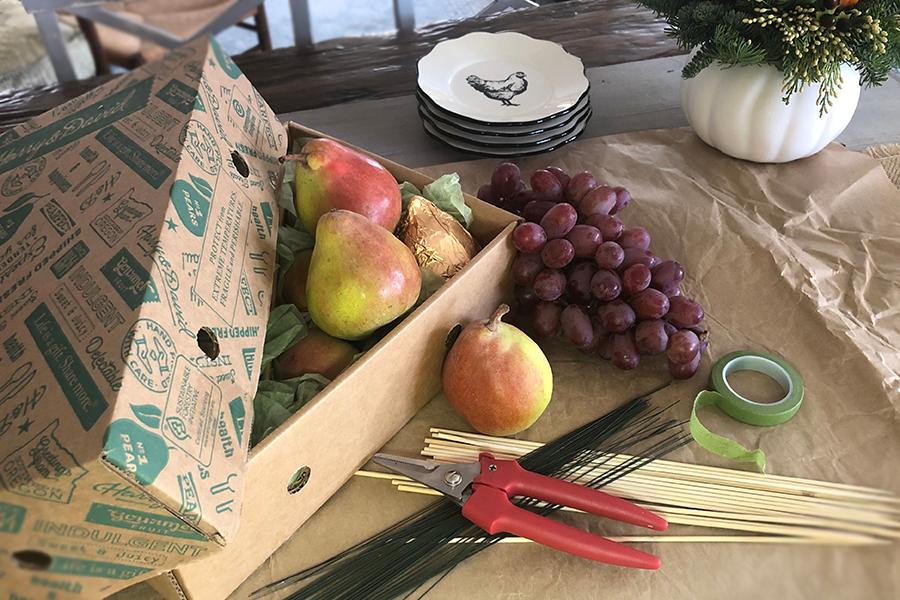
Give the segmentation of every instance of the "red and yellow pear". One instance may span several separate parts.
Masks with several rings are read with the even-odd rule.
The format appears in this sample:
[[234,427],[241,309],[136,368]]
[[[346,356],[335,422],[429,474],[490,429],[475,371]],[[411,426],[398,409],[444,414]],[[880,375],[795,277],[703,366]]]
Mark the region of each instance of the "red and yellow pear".
[[306,299],[310,317],[321,330],[334,337],[346,340],[358,340],[367,337],[381,327],[392,322],[410,309],[418,301],[421,285],[421,272],[412,251],[389,231],[358,214],[347,210],[333,210],[320,217],[316,230],[316,239],[310,263],[307,281]]
[[318,329],[312,328],[299,340],[275,359],[274,364],[275,373],[278,379],[288,379],[311,373],[318,374],[333,380],[345,369],[351,364],[358,350],[348,342],[331,337]]
[[312,249],[306,249],[296,253],[293,261],[283,275],[282,294],[286,302],[292,303],[301,311],[306,311],[307,306],[306,297],[306,286],[310,262],[311,261]]
[[381,164],[367,156],[332,140],[321,138],[306,142],[296,160],[295,179],[295,205],[299,219],[308,232],[315,234],[318,220],[327,212],[334,209],[348,210],[364,216],[392,233],[399,221],[402,207],[400,190],[397,181]]
[[448,401],[472,427],[484,434],[498,436],[514,435],[530,427],[541,415],[549,403],[552,392],[552,372],[548,361],[539,346],[521,330],[501,320],[510,308],[504,304],[499,307],[489,320],[471,323],[464,327],[445,358],[442,375],[443,392]]

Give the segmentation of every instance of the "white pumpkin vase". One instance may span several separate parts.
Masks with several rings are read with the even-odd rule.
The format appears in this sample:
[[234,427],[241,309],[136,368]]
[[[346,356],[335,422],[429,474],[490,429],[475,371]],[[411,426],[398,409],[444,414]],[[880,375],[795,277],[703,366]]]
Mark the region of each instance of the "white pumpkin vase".
[[764,163],[783,163],[816,154],[838,136],[849,123],[856,109],[861,89],[858,73],[847,64],[842,67],[842,84],[827,112],[821,116],[816,102],[820,85],[807,85],[799,92],[792,95],[787,106],[783,101],[783,72],[770,65],[739,66],[727,67],[715,62],[693,78],[682,80],[682,105],[688,121],[700,138],[710,145],[733,157]]

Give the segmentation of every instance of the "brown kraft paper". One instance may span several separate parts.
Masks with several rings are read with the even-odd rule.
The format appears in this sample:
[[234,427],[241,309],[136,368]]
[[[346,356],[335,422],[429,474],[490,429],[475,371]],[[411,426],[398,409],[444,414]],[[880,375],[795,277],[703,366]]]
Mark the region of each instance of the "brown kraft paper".
[[[695,378],[673,384],[654,398],[661,404],[677,402],[671,414],[687,420],[695,394],[706,385],[712,360],[738,348],[764,350],[784,356],[802,375],[807,389],[804,404],[794,420],[772,429],[742,425],[710,410],[702,416],[710,428],[767,452],[770,473],[881,487],[900,493],[900,423],[898,417],[900,358],[900,194],[873,159],[832,145],[815,157],[784,165],[759,165],[730,159],[705,145],[688,129],[625,134],[577,142],[549,155],[516,160],[525,173],[552,163],[573,173],[589,169],[602,181],[627,187],[635,198],[621,216],[626,225],[643,225],[652,235],[651,249],[662,257],[678,259],[686,269],[684,292],[705,306],[711,344]],[[431,600],[471,599],[510,600],[641,598],[692,599],[823,598],[893,598],[900,586],[900,552],[897,545],[850,547],[732,544],[639,544],[662,558],[662,570],[647,572],[594,564],[532,544],[496,545],[457,567],[424,597]],[[259,587],[326,558],[404,518],[433,499],[398,492],[386,481],[353,478],[231,597],[240,600]],[[635,371],[619,371],[597,357],[583,355],[561,340],[542,343],[554,371],[554,399],[538,422],[518,438],[546,441],[604,413],[633,396],[669,379],[662,358],[645,359]],[[417,456],[431,426],[469,429],[439,395],[385,446],[386,451]],[[424,168],[431,175],[458,170],[466,192],[477,190],[500,160],[483,160]],[[641,533],[632,528],[590,516],[557,516],[600,534]],[[693,445],[670,456],[683,462],[733,466]],[[672,526],[671,534],[726,533],[697,527]],[[353,436],[353,424],[334,435]]]

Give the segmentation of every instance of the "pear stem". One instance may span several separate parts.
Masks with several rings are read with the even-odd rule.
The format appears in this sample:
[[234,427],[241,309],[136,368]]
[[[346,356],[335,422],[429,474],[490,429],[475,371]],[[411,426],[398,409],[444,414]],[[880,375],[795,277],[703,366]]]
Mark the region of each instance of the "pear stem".
[[497,330],[498,326],[501,321],[502,317],[508,313],[510,309],[507,304],[501,304],[494,312],[488,321],[486,326],[491,332],[495,332]]
[[300,153],[298,154],[288,154],[284,157],[284,161],[292,161],[304,166],[305,167],[309,167],[308,160],[308,153]]

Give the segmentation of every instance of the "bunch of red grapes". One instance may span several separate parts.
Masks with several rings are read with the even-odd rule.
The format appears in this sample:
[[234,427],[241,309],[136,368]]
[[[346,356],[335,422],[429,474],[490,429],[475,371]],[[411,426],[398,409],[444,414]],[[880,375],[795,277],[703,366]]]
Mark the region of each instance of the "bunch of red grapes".
[[685,273],[678,261],[662,259],[649,251],[651,237],[644,227],[625,227],[617,215],[629,204],[631,197],[626,188],[601,185],[589,171],[570,176],[562,169],[551,166],[535,171],[530,178],[531,190],[527,187],[516,164],[504,163],[495,169],[490,184],[482,185],[478,197],[524,217],[513,233],[513,241],[519,252],[512,266],[520,307],[529,315],[533,330],[538,336],[551,337],[561,333],[583,352],[598,354],[623,370],[636,368],[642,355],[665,354],[672,377],[686,380],[697,371],[702,353],[707,345],[707,333],[701,326],[705,313],[699,303],[682,295],[680,285]]

